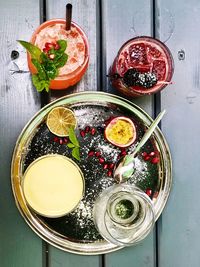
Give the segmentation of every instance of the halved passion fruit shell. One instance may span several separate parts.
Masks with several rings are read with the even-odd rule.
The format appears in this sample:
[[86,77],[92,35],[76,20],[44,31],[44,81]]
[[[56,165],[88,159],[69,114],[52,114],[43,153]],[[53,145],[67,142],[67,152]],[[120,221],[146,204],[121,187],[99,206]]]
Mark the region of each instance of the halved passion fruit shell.
[[134,124],[132,120],[126,117],[121,116],[113,118],[106,127],[104,133],[106,139],[112,144],[118,147],[127,147],[131,145],[135,141],[136,137],[136,129]]

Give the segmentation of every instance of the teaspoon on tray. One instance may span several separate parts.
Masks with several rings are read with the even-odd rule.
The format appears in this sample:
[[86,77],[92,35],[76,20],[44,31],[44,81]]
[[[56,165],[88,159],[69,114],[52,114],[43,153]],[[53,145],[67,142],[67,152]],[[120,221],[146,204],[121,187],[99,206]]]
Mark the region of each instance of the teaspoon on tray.
[[113,178],[119,183],[122,183],[126,181],[133,174],[134,168],[134,161],[135,157],[139,151],[147,141],[150,137],[161,120],[164,115],[166,111],[164,109],[163,111],[159,113],[159,114],[156,118],[152,123],[142,138],[138,145],[137,145],[132,153],[121,158],[119,160],[116,164],[113,174]]

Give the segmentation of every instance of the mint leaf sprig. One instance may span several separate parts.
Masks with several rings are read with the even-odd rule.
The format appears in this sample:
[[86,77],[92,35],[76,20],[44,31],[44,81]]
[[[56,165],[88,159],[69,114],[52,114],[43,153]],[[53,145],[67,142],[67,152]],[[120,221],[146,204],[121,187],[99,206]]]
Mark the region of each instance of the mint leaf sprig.
[[50,81],[54,79],[58,76],[58,69],[64,66],[68,60],[68,56],[65,52],[67,45],[67,41],[65,40],[58,40],[57,43],[58,47],[59,45],[59,49],[54,49],[53,47],[46,53],[42,52],[39,48],[31,43],[25,41],[19,40],[18,42],[30,53],[31,57],[31,61],[37,70],[37,74],[33,74],[32,77],[32,81],[38,92],[45,90],[48,92],[49,90]]
[[69,143],[67,144],[68,148],[71,148],[72,150],[72,156],[79,161],[80,161],[80,147],[79,142],[76,136],[75,131],[73,127],[70,127],[69,130],[69,139],[71,143]]

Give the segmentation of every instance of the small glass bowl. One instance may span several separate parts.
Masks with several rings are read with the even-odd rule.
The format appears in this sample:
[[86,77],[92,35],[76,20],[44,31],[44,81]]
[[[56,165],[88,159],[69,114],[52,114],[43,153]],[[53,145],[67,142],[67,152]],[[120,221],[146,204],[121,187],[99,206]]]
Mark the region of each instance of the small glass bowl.
[[153,205],[151,199],[142,191],[134,185],[122,184],[114,185],[106,189],[98,198],[95,203],[93,213],[94,221],[97,228],[102,237],[108,241],[119,246],[128,246],[136,244],[145,238],[149,233],[153,229],[155,221],[155,217]]

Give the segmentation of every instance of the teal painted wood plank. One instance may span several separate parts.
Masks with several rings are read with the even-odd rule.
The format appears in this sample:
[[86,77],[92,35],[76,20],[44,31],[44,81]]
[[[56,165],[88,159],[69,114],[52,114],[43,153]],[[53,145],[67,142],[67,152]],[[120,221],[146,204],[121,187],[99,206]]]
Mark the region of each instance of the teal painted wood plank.
[[[97,68],[96,33],[97,21],[96,14],[96,0],[89,0],[79,1],[77,0],[65,2],[64,0],[57,2],[53,0],[48,0],[47,5],[47,19],[56,18],[65,18],[65,6],[67,2],[72,3],[73,7],[72,19],[80,25],[87,35],[89,40],[90,48],[90,60],[88,69],[86,73],[80,82],[75,86],[71,89],[64,90],[64,92],[53,92],[52,98],[57,98],[63,95],[69,94],[73,92],[93,90],[97,90]],[[50,246],[49,249],[49,259],[51,267],[70,267],[74,266],[79,267],[79,266],[84,267],[100,267],[101,257],[97,256],[82,256],[71,254]]]
[[[175,0],[164,1],[160,0],[157,3],[157,26],[157,35],[162,40],[166,38],[167,32],[171,26],[169,17],[173,18],[174,24],[175,25],[173,34],[170,39],[166,43],[172,52],[174,58],[175,70],[172,86],[168,86],[161,94],[161,107],[166,109],[167,113],[162,122],[162,129],[167,139],[171,149],[173,164],[173,186],[170,198],[159,222],[159,266],[166,267],[178,267],[176,266],[186,267],[190,266],[195,267],[200,267],[200,252],[199,241],[200,237],[199,226],[200,222],[199,201],[200,179],[199,181],[200,166],[199,162],[200,158],[199,154],[200,140],[200,125],[199,121],[200,107],[200,37],[199,33],[200,15],[200,2],[196,0],[186,1],[182,1],[178,4]],[[178,60],[178,52],[182,50],[185,52],[185,60]]]
[[[0,265],[3,267],[38,267],[42,266],[42,241],[28,226],[22,218],[15,205],[11,189],[10,176],[10,166],[12,153],[17,137],[24,126],[32,116],[40,107],[40,103],[39,98],[35,90],[32,86],[29,73],[19,74],[13,74],[13,70],[18,70],[16,64],[23,70],[27,70],[26,52],[17,44],[16,40],[19,39],[29,40],[34,28],[39,24],[39,1],[23,0],[16,1],[12,0],[7,0],[1,4],[0,15],[1,33],[0,46],[1,44],[0,58],[1,62],[0,69],[0,110],[1,114],[0,119],[0,160],[1,164],[0,173],[0,257]],[[12,62],[10,55],[12,50],[18,50],[20,54],[19,58]]]
[[[151,10],[150,1],[130,1],[126,0],[122,1],[118,0],[114,1],[110,0],[103,0],[103,18],[102,16],[103,25],[103,86],[106,91],[116,94],[118,93],[111,87],[109,82],[106,77],[106,76],[121,45],[128,40],[138,35],[151,35]],[[142,243],[134,247],[125,248],[117,252],[106,255],[105,259],[107,267],[142,267],[146,266],[150,267],[155,266],[155,232],[153,231]],[[153,114],[153,97],[146,96],[136,99],[132,99],[133,103],[138,105],[151,115]]]
[[[128,40],[134,37],[143,35],[147,36],[151,36],[152,32],[152,27],[151,15],[152,9],[150,1],[144,1],[146,0],[139,1],[133,0],[135,1],[126,0],[122,1],[118,0],[114,1],[110,0],[103,0],[103,13],[102,17],[103,25],[103,49],[102,53],[103,59],[103,90],[119,95],[119,93],[113,88],[112,88],[108,79],[105,75],[109,73],[109,69],[113,62],[116,56],[118,51],[123,44]],[[127,98],[144,109],[150,115],[152,115],[153,105],[153,99],[150,95],[138,98]]]

